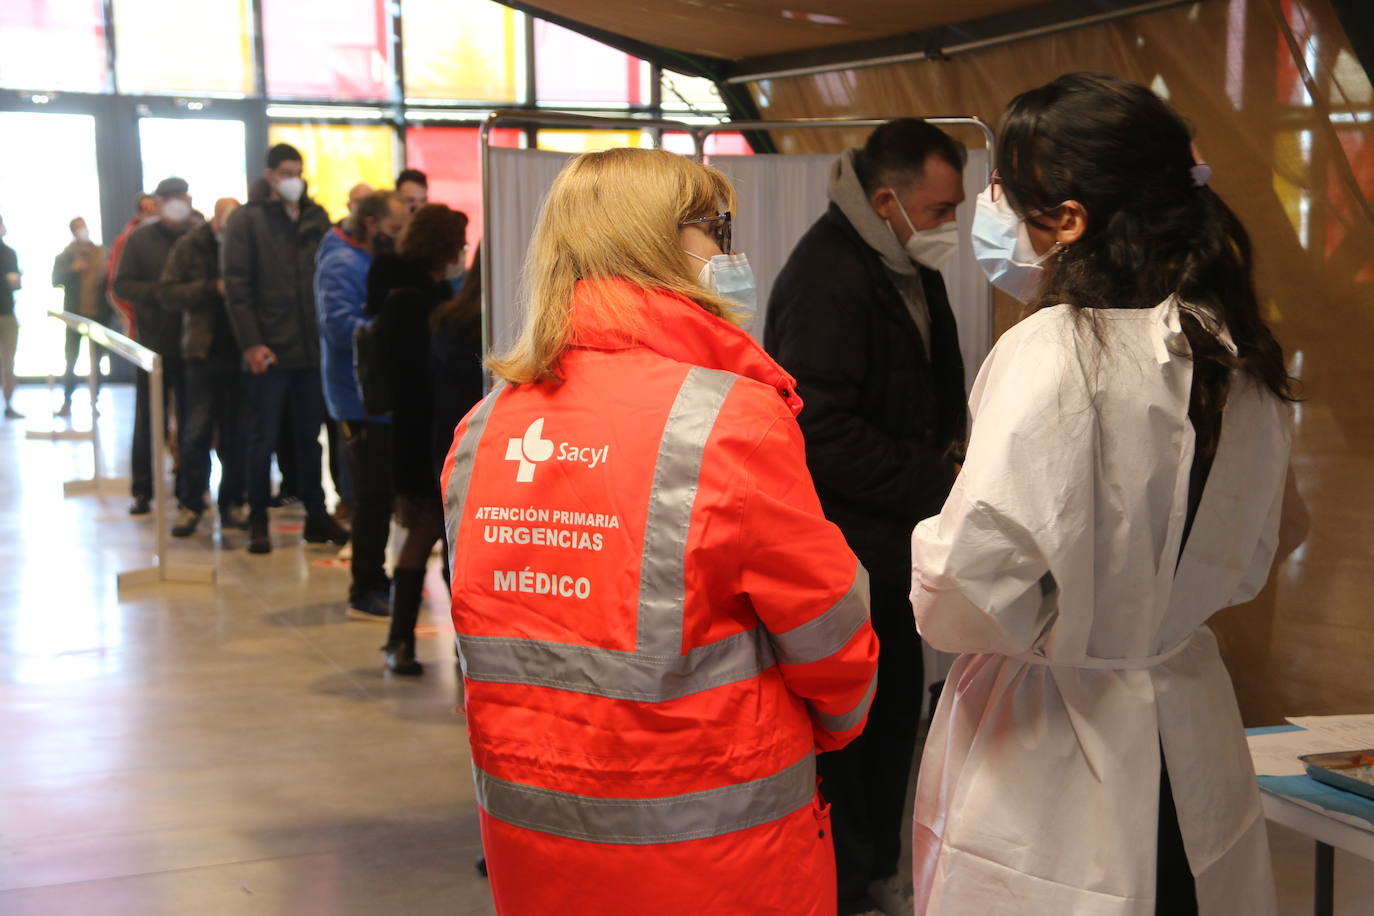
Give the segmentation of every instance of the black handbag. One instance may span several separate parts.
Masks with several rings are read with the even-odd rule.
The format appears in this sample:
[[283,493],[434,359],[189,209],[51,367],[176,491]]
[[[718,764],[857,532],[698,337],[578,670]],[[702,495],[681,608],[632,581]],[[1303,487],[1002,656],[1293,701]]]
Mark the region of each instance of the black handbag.
[[369,416],[379,416],[392,413],[394,404],[389,362],[388,361],[387,330],[379,318],[354,329],[354,369],[365,412]]

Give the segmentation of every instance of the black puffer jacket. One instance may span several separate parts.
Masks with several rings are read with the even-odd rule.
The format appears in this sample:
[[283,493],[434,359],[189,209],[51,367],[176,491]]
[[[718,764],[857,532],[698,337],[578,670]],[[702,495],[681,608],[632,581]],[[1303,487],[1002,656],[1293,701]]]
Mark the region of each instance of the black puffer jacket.
[[236,359],[239,351],[225,303],[217,288],[220,275],[219,256],[220,245],[210,224],[206,223],[189,232],[176,242],[162,274],[162,303],[164,308],[180,313],[182,354],[189,359],[221,358]]
[[143,225],[132,233],[125,244],[117,266],[113,287],[116,296],[134,304],[138,343],[164,356],[177,357],[181,355],[181,316],[163,307],[161,276],[174,244],[188,231],[187,227],[173,228],[159,220]]
[[249,202],[235,211],[226,224],[221,259],[228,309],[241,351],[264,344],[274,352],[281,369],[318,368],[320,364],[319,335],[313,293],[316,249],[331,224],[326,211],[307,197],[301,199],[299,220],[291,221],[280,200],[270,199],[266,181],[261,179],[253,185]]
[[799,242],[779,276],[769,299],[765,333],[765,349],[798,379],[798,392],[805,405],[798,419],[805,438],[808,464],[826,515],[839,526],[872,577],[910,581],[910,537],[917,522],[939,512],[953,482],[955,466],[949,448],[964,439],[966,423],[964,375],[955,322],[940,273],[919,269],[930,317],[932,358],[928,358],[917,327],[879,257],[833,203]]
[[393,255],[378,255],[367,272],[367,312],[383,324],[390,359],[391,389],[395,399],[391,414],[391,467],[397,493],[407,496],[439,497],[439,481],[434,477],[433,450],[434,393],[429,377],[430,315],[454,293],[447,280],[434,280],[423,266]]

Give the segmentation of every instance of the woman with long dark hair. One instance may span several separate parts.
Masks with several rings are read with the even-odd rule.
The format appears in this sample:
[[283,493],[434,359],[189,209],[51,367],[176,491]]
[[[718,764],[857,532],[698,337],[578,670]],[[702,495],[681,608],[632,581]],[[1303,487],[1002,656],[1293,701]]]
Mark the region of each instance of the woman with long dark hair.
[[940,516],[921,523],[914,536],[914,602],[921,635],[937,649],[963,653],[950,674],[926,744],[915,808],[914,873],[918,914],[1122,914],[1273,914],[1276,910],[1265,828],[1234,693],[1206,620],[1219,609],[1248,600],[1264,586],[1272,561],[1301,541],[1301,504],[1288,471],[1292,390],[1279,345],[1262,319],[1252,281],[1251,245],[1242,224],[1212,188],[1185,121],[1149,89],[1108,77],[1073,73],[1013,99],[1001,124],[995,181],[978,199],[973,238],[977,257],[995,283],[1033,305],[1033,312],[1001,339],[981,370],[970,400],[975,417],[966,464]]
[[398,241],[395,255],[377,258],[369,271],[367,311],[380,320],[389,358],[390,389],[392,393],[392,464],[398,518],[407,532],[394,570],[390,630],[384,650],[384,665],[395,674],[419,675],[423,664],[416,658],[414,630],[420,606],[427,560],[443,532],[442,502],[433,463],[432,424],[435,397],[428,372],[431,316],[451,295],[450,278],[461,270],[466,242],[467,216],[442,204],[425,204],[414,213]]

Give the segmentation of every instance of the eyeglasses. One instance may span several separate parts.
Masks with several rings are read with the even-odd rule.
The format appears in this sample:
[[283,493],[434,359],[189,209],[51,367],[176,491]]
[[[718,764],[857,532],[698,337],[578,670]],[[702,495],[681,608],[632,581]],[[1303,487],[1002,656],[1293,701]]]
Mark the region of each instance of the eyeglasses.
[[700,225],[715,241],[723,253],[729,254],[731,250],[730,245],[732,237],[732,214],[729,210],[713,216],[705,217],[685,221],[679,224],[680,229],[692,225]]

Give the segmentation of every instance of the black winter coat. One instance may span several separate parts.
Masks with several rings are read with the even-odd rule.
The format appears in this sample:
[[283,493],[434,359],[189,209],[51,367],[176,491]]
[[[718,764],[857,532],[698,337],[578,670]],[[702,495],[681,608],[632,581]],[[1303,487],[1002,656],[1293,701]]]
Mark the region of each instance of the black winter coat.
[[964,440],[966,427],[964,372],[954,318],[940,273],[921,267],[920,275],[930,315],[932,357],[928,359],[918,329],[877,252],[868,245],[833,203],[797,244],[773,287],[767,310],[764,348],[798,380],[798,392],[805,405],[798,419],[805,439],[808,464],[826,516],[838,525],[874,580],[893,589],[911,581],[910,539],[916,523],[939,512],[953,484],[955,464],[950,449]]
[[189,229],[173,229],[159,220],[138,227],[127,239],[118,262],[113,287],[116,296],[134,305],[138,342],[157,353],[169,357],[181,357],[181,322],[179,314],[164,307],[161,277],[173,246]]
[[285,369],[319,368],[320,344],[313,290],[316,249],[331,224],[326,211],[308,198],[301,198],[299,220],[291,221],[281,201],[269,199],[265,181],[260,179],[254,186],[249,202],[232,213],[225,228],[221,259],[229,313],[241,351],[264,344],[276,354],[278,366]]
[[442,472],[442,467],[453,444],[456,427],[483,395],[484,377],[482,358],[480,318],[462,327],[432,332],[429,359],[429,373],[433,394],[432,451],[434,473],[437,480]]
[[380,255],[374,259],[368,273],[366,312],[380,320],[387,345],[392,395],[393,477],[397,494],[438,498],[438,483],[432,464],[434,400],[428,370],[430,347],[429,319],[434,309],[453,295],[448,281],[433,279],[424,268],[394,255]]
[[162,275],[162,303],[165,308],[181,314],[181,347],[185,358],[204,359],[212,356],[223,359],[237,360],[240,354],[224,300],[216,287],[219,276],[219,244],[209,223],[192,230],[175,243]]

